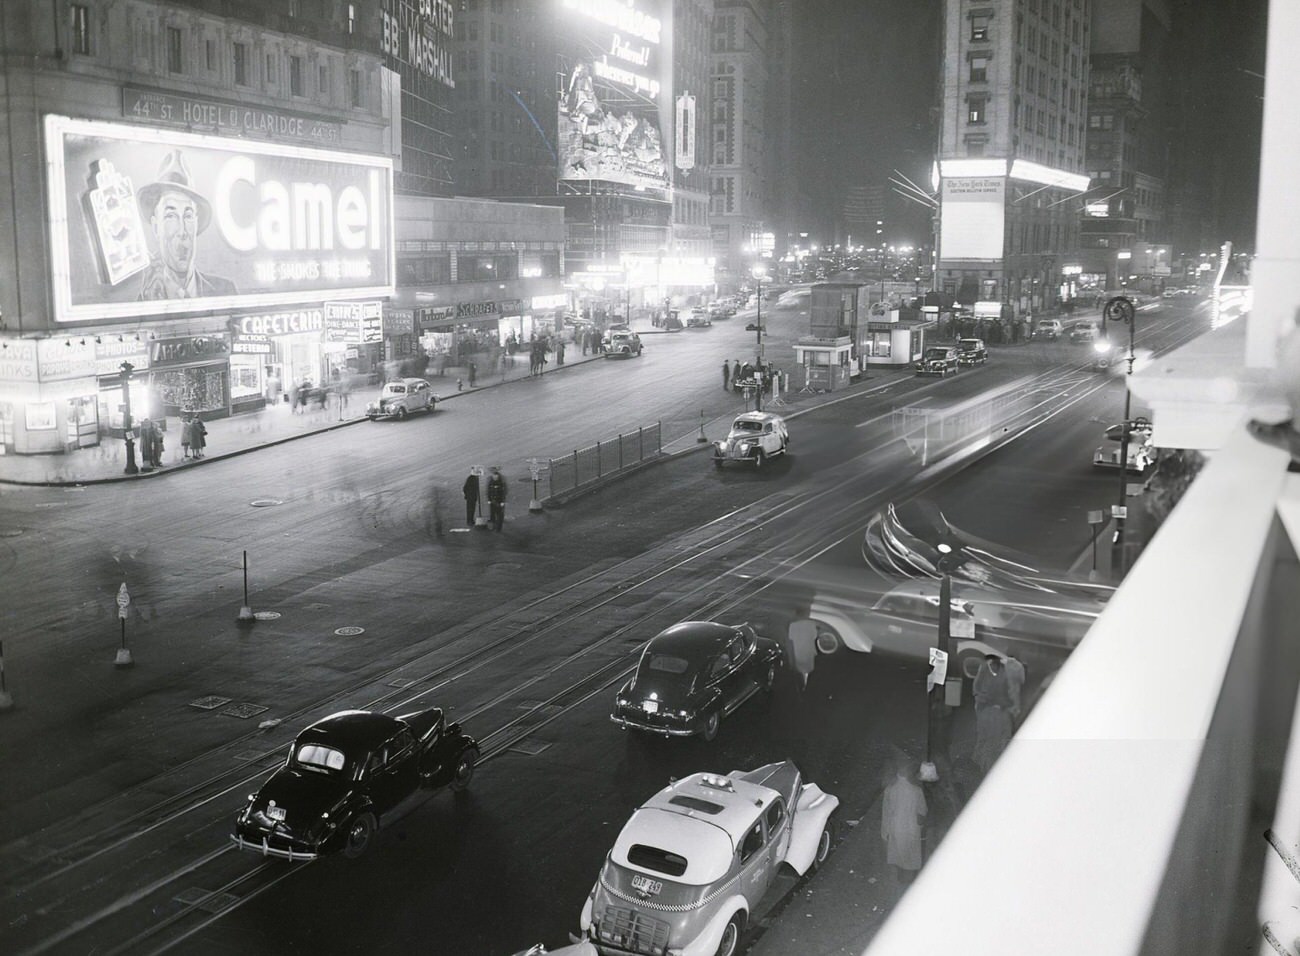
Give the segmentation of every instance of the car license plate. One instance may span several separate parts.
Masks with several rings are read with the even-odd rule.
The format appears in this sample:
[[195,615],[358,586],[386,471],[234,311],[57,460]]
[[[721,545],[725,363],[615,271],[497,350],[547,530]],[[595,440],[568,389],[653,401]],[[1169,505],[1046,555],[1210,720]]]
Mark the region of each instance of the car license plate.
[[276,807],[272,806],[267,808],[267,816],[271,819],[282,823],[286,818],[286,810],[282,807]]
[[633,889],[640,893],[652,896],[658,895],[662,891],[663,885],[661,881],[655,880],[645,876],[637,874],[632,876],[631,883]]
[[657,713],[659,709],[659,702],[654,700],[648,700],[643,702],[643,709],[646,713],[653,714]]

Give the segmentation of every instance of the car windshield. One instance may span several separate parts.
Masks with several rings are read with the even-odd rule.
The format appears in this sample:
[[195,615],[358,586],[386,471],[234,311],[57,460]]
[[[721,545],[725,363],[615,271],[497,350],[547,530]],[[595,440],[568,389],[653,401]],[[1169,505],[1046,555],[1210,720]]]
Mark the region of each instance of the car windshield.
[[294,760],[296,765],[303,768],[324,773],[342,773],[347,759],[342,752],[332,748],[317,744],[304,744],[298,747]]
[[968,340],[962,340],[958,343],[958,347],[963,350],[975,350],[979,348],[980,344],[978,340],[966,339]]
[[742,420],[738,420],[733,423],[732,431],[761,432],[763,427],[761,422]]
[[924,359],[944,359],[947,355],[947,350],[942,348],[932,348],[926,350],[924,354]]
[[404,385],[396,384],[389,384],[385,389],[388,394],[406,394],[406,388]]
[[664,654],[652,654],[648,659],[645,666],[647,673],[659,673],[673,675],[682,675],[687,673],[690,668],[690,661],[677,656]]

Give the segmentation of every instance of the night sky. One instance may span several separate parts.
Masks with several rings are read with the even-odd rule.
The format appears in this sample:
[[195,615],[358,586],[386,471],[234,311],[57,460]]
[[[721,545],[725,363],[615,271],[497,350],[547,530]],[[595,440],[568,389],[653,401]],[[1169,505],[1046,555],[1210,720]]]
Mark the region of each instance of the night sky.
[[[929,234],[929,215],[921,206],[897,198],[887,182],[895,168],[926,186],[935,149],[935,122],[942,0],[797,0],[799,69],[794,92],[799,139],[810,147],[801,154],[802,169],[778,171],[777,176],[799,175],[811,203],[811,232],[831,238],[847,188],[855,185],[884,186],[890,242],[923,241]],[[1170,43],[1170,188],[1185,180],[1199,234],[1179,238],[1186,244],[1232,239],[1243,252],[1253,248],[1263,84],[1264,61],[1267,0],[1170,0],[1174,25]]]

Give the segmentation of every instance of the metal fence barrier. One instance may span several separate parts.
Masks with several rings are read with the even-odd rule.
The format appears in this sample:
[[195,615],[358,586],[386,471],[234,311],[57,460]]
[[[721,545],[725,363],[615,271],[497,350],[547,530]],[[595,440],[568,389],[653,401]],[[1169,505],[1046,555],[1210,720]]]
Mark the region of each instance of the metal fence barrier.
[[550,497],[572,491],[629,468],[660,454],[662,450],[661,424],[657,422],[610,439],[598,441],[593,445],[574,450],[572,454],[549,460],[548,465],[542,472],[548,479],[544,497]]

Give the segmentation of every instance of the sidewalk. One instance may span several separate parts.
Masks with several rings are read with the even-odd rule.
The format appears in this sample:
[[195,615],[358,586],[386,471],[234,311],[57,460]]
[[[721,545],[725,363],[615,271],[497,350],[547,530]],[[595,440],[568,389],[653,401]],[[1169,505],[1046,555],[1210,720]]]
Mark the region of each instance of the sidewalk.
[[[70,486],[151,479],[286,442],[366,421],[365,407],[378,393],[378,387],[353,389],[346,407],[340,410],[333,395],[324,409],[314,406],[296,413],[285,402],[259,411],[205,422],[207,429],[205,457],[199,460],[184,459],[180,439],[180,420],[169,417],[164,439],[163,467],[126,476],[126,457],[124,440],[105,436],[99,445],[62,454],[24,455],[0,455],[0,485]],[[488,371],[477,369],[475,388],[468,386],[468,367],[448,367],[442,375],[432,372],[425,374],[440,402],[529,377],[527,354],[515,354],[509,366]],[[580,348],[566,342],[566,364],[557,366],[552,352],[544,374],[550,375],[597,359],[599,355],[582,356]],[[135,462],[141,467],[138,445]]]

